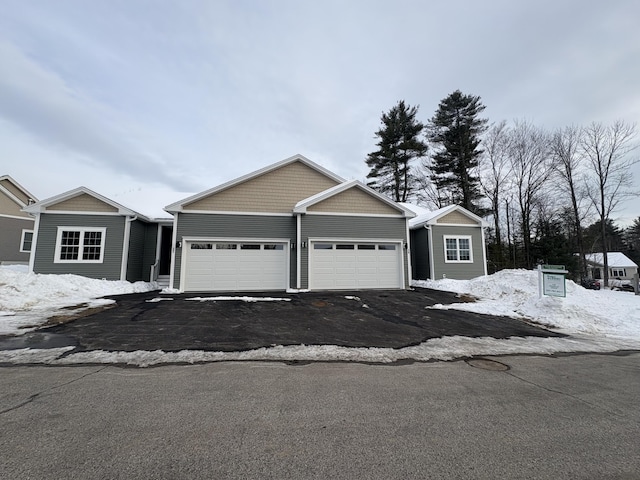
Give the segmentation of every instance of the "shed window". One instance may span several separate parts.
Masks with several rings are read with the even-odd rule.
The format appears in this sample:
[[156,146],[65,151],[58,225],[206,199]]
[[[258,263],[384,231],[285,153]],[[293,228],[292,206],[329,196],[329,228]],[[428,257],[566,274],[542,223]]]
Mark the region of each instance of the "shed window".
[[58,231],[56,243],[54,263],[103,263],[104,245],[106,234],[106,228],[66,227],[58,227]]
[[444,246],[445,262],[450,263],[473,263],[472,252],[472,241],[471,236],[448,236],[444,235]]
[[33,231],[31,230],[22,230],[22,234],[20,248],[20,252],[30,252],[32,247],[33,237]]
[[626,277],[626,270],[624,269],[613,269],[611,270],[613,278],[614,277]]

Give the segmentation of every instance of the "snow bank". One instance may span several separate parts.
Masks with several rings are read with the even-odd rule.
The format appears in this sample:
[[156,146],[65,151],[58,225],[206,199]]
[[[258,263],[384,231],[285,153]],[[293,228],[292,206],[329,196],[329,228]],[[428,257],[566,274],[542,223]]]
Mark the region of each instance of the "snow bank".
[[458,280],[446,279],[431,281],[413,281],[413,286],[444,290],[474,296],[479,301],[471,303],[459,303],[448,305],[437,305],[432,308],[463,310],[488,314],[509,316],[528,319],[568,334],[581,334],[601,335],[640,340],[640,297],[628,292],[622,292],[607,290],[588,290],[567,279],[566,283],[567,297],[538,297],[537,272],[526,270],[503,270],[491,275],[468,280]]
[[99,297],[111,295],[145,292],[157,289],[157,283],[97,280],[75,275],[51,275],[27,273],[23,266],[0,266],[0,334],[18,334],[33,330],[46,321],[50,317],[61,313],[61,309],[81,305],[87,308],[110,304],[114,301]]

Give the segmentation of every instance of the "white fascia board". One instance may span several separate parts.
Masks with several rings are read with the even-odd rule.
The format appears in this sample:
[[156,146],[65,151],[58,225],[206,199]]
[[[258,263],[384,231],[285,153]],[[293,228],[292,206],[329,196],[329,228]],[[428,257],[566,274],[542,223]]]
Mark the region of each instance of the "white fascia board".
[[395,202],[364,184],[357,180],[350,180],[330,188],[298,202],[293,209],[294,213],[307,213],[307,208],[345,191],[351,188],[358,188],[366,193],[383,202],[402,213],[405,218],[410,218],[415,217],[415,213],[411,210],[400,204]]
[[[476,227],[480,226],[483,227],[487,227],[490,225],[485,220],[466,209],[458,205],[450,205],[433,212],[434,215],[421,222],[410,225],[410,229],[416,229],[421,228],[427,225],[446,225],[453,226]],[[440,224],[436,221],[444,216],[454,211],[457,211],[471,219],[477,222],[477,225],[465,224]]]
[[[23,193],[28,197],[35,202],[37,201],[37,198],[16,181],[12,177],[8,175],[0,176],[0,182],[5,179],[11,183]],[[4,189],[0,184],[0,189],[6,192],[11,193]],[[24,204],[21,200],[16,199],[20,204],[24,206]],[[13,194],[10,195],[14,198]]]
[[215,194],[239,184],[260,176],[294,162],[299,161],[313,169],[340,183],[345,181],[343,178],[330,171],[301,155],[298,154],[293,156],[229,181],[217,186],[186,198],[165,207],[164,210],[170,213],[175,212],[181,212],[183,205],[193,202],[205,197]]
[[[56,213],[46,210],[47,207],[78,196],[84,194],[90,195],[96,199],[105,203],[117,209],[117,214],[127,216],[136,216],[140,219],[149,222],[149,218],[110,199],[93,191],[86,187],[82,186],[77,188],[35,203],[24,208],[22,210],[28,213]],[[78,212],[66,212],[66,213],[89,214],[96,214],[103,215],[107,212]]]

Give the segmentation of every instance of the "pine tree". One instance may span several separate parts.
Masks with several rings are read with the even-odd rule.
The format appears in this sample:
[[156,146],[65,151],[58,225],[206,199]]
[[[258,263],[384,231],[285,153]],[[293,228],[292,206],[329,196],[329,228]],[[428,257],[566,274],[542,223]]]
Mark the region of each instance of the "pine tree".
[[394,201],[405,202],[410,198],[415,188],[415,179],[411,166],[411,162],[424,156],[427,150],[427,144],[420,138],[425,126],[415,118],[419,107],[411,107],[402,100],[381,117],[382,127],[375,133],[379,140],[377,144],[378,150],[367,155],[366,163],[371,169],[366,178],[373,179],[367,184],[379,192],[389,195]]
[[478,117],[485,108],[481,101],[479,96],[464,95],[460,90],[456,90],[440,102],[438,109],[429,123],[428,132],[429,140],[439,148],[433,156],[431,171],[431,178],[439,191],[444,192],[449,196],[451,203],[456,203],[481,216],[484,212],[477,202],[482,196],[480,192],[479,181],[476,171],[482,151],[479,147],[481,142],[480,137],[487,128],[487,120]]

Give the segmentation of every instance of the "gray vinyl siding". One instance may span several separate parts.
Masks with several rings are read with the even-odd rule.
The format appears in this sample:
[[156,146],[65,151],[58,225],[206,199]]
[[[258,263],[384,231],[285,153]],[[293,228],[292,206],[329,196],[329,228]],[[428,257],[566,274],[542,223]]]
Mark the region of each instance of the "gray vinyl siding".
[[158,233],[160,226],[154,223],[150,223],[145,226],[144,247],[141,276],[141,280],[146,281],[152,281],[151,276],[151,267],[155,264],[157,255],[157,245]]
[[423,227],[418,229],[410,231],[410,242],[412,261],[412,275],[415,280],[425,280],[431,278],[429,250],[429,233],[427,229]]
[[[345,238],[364,239],[369,238],[402,240],[406,243],[406,218],[401,218],[346,216],[314,215],[303,215],[301,221],[301,239],[307,246],[301,250],[301,288],[308,288],[308,274],[309,238]],[[404,250],[404,268],[405,282],[408,287],[408,264],[406,250]]]
[[145,239],[146,224],[141,221],[138,220],[131,222],[130,228],[129,245],[127,267],[126,280],[132,282],[143,280],[143,273],[142,271],[144,259]]
[[0,263],[7,262],[28,263],[29,259],[29,253],[24,253],[20,252],[22,235],[22,229],[30,230],[34,230],[34,221],[27,219],[20,219],[0,217]]
[[[253,215],[196,214],[186,213],[178,213],[176,242],[181,242],[184,237],[223,238],[253,238],[257,239],[268,238],[288,239],[294,245],[296,241],[296,220],[293,216]],[[181,248],[176,247],[175,252],[174,279],[174,288],[180,288],[182,250],[183,244]],[[296,273],[296,259],[295,250],[290,250],[290,286],[295,285]]]
[[[447,278],[458,279],[469,279],[484,275],[483,252],[483,248],[481,230],[479,227],[466,227],[440,226],[432,225],[432,234],[434,265],[433,279],[439,279],[443,278],[443,273]],[[444,235],[463,236],[471,235],[472,241],[473,263],[446,263],[444,249]]]
[[[75,274],[97,279],[120,280],[124,233],[125,216],[52,214],[40,214],[40,221],[34,263],[34,272],[49,274]],[[106,227],[103,261],[102,263],[54,263],[55,246],[58,226],[79,227]]]

